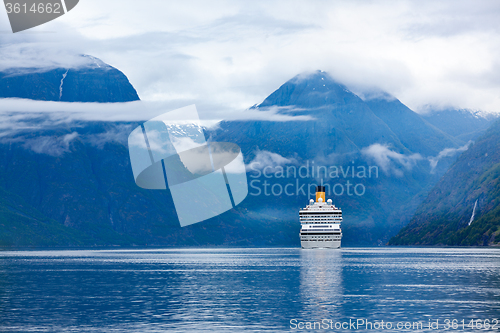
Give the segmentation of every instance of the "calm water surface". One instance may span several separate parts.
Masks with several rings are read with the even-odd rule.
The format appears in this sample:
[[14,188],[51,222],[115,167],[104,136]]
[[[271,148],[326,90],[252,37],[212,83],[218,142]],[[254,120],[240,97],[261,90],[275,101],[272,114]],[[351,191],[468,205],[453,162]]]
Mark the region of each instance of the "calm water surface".
[[[444,332],[446,319],[464,319],[467,326],[471,319],[492,320],[500,317],[500,249],[356,248],[328,250],[274,249],[210,249],[103,251],[0,251],[0,332],[280,332],[299,331],[299,323],[325,320],[333,326],[318,331],[394,332],[398,330],[366,327],[335,329],[334,325],[362,319],[374,323],[423,322],[423,328],[398,331]],[[477,331],[500,332],[491,328],[487,329],[460,327],[449,332]],[[439,329],[428,328],[429,319],[434,324],[438,319]]]

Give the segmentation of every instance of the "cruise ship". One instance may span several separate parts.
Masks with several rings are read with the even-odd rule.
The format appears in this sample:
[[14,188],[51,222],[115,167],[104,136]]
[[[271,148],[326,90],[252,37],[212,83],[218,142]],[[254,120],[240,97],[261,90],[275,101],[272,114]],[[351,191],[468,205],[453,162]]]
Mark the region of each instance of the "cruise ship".
[[305,249],[320,248],[340,248],[342,235],[341,227],[342,217],[342,211],[333,204],[331,199],[325,200],[325,186],[317,186],[316,195],[316,202],[311,198],[309,205],[299,211],[299,215],[301,226],[300,235],[301,243],[301,247]]

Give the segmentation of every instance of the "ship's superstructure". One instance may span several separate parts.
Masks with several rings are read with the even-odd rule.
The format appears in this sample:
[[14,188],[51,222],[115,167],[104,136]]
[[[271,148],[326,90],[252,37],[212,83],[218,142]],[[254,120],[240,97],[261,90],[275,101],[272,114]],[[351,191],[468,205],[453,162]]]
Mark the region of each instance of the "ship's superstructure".
[[316,202],[311,198],[309,205],[300,210],[299,214],[301,225],[300,236],[302,248],[306,249],[317,248],[340,248],[342,235],[341,227],[342,217],[342,211],[333,204],[331,199],[325,200],[325,186],[318,186],[316,193]]

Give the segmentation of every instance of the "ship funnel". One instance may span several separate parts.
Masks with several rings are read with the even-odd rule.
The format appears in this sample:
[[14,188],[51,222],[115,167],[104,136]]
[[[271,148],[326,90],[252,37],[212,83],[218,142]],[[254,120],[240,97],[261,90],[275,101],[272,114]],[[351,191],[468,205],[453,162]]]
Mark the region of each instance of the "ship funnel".
[[325,192],[325,187],[323,186],[317,186],[316,193],[316,202],[319,202],[320,197],[322,199],[321,202],[325,202],[326,201]]

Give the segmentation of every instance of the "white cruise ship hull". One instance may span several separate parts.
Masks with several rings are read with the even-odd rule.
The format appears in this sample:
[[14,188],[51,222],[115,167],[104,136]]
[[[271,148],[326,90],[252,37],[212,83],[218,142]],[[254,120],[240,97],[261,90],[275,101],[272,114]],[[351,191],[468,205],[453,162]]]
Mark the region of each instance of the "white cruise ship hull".
[[341,228],[342,216],[342,210],[334,205],[331,199],[325,200],[325,186],[317,186],[316,197],[316,201],[310,198],[309,205],[299,211],[299,218],[301,225],[301,229],[299,234],[301,242],[302,249],[314,249],[318,248],[331,249],[337,249],[341,247],[342,232]]
[[301,240],[301,247],[304,249],[327,248],[330,249],[336,249],[341,247],[341,241],[339,240]]

